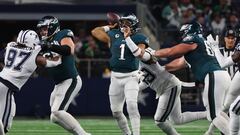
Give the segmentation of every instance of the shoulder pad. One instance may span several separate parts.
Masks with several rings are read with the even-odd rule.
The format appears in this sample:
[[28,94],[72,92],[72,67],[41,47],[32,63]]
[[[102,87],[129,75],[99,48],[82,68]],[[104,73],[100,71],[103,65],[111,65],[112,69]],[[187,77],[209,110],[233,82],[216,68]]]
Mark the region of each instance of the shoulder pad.
[[149,44],[149,38],[148,38],[144,35],[140,33],[138,33],[136,34],[131,37],[133,41],[137,44],[142,44],[140,43],[147,45],[148,48]]
[[73,32],[69,29],[64,29],[59,32],[63,37],[74,37],[74,36]]
[[15,42],[9,42],[7,45],[7,47],[16,46],[18,44]]

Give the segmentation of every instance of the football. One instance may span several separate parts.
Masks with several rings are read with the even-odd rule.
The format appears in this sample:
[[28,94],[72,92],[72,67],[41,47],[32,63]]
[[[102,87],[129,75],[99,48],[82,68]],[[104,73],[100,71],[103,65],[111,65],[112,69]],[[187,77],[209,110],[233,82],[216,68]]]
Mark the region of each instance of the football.
[[113,24],[118,23],[118,22],[120,18],[120,16],[116,13],[112,12],[108,12],[107,15],[107,19],[108,23],[112,25]]

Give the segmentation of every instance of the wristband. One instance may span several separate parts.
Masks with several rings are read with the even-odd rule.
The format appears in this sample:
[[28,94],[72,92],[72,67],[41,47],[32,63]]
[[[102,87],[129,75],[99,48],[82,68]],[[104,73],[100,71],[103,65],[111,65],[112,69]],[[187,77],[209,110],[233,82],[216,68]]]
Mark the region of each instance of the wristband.
[[106,33],[107,32],[111,29],[110,28],[109,26],[102,26],[102,27]]

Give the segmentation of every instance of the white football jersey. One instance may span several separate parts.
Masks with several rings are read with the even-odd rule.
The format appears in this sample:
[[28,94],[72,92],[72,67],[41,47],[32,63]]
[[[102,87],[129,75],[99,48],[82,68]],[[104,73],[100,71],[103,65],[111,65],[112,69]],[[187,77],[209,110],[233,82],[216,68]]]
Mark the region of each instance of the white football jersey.
[[37,45],[34,49],[26,48],[22,48],[15,46],[18,44],[15,42],[11,42],[7,44],[5,56],[4,63],[5,64],[3,69],[0,73],[0,77],[1,77],[6,80],[7,80],[16,86],[20,89],[26,82],[35,70],[37,67],[36,63],[35,61],[37,56],[41,49],[41,46]]
[[157,95],[158,96],[163,93],[164,90],[167,90],[172,88],[178,85],[181,85],[181,81],[174,75],[165,70],[159,63],[149,65],[142,62],[140,62],[140,69],[143,73],[144,71],[144,79],[141,81],[143,81],[147,84],[148,84],[150,88],[156,91]]

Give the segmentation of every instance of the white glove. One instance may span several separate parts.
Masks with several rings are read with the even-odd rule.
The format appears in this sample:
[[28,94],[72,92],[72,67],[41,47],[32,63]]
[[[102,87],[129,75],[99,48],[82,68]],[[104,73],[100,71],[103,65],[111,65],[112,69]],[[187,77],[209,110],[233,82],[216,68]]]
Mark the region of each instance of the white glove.
[[158,60],[158,59],[155,55],[156,50],[153,49],[149,47],[145,49],[146,52],[150,54],[153,61],[157,62]]
[[207,42],[210,47],[214,50],[219,49],[219,37],[217,34],[216,39],[215,41],[213,37],[210,33],[207,37]]
[[138,77],[139,82],[143,81],[144,77],[145,78],[144,74],[145,76],[145,73],[139,70],[137,74],[137,79]]
[[56,61],[52,60],[46,59],[46,63],[45,67],[54,67],[60,65],[62,62],[62,60],[60,56]]
[[145,49],[145,51],[152,55],[154,55],[156,51],[157,50],[153,50],[153,49],[149,47]]

